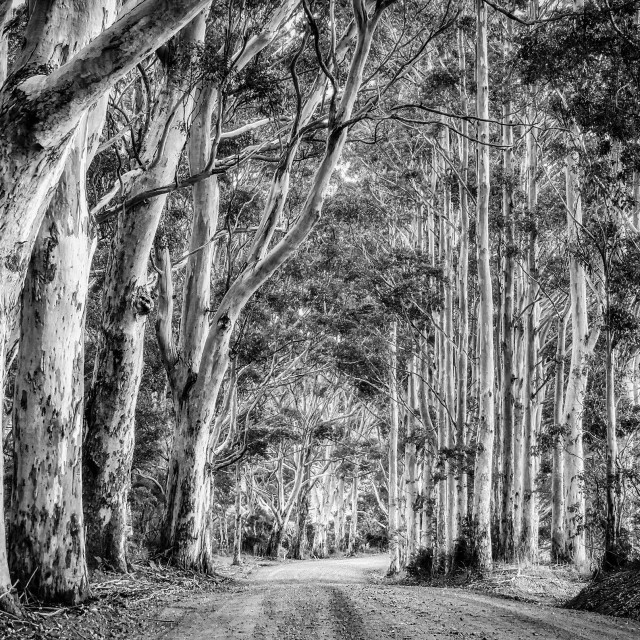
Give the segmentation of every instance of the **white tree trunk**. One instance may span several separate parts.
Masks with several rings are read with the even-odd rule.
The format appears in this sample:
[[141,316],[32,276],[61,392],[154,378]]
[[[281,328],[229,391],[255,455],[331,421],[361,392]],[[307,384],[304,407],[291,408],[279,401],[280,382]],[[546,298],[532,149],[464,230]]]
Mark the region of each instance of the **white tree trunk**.
[[536,562],[538,557],[538,513],[536,479],[538,466],[536,420],[540,380],[537,379],[539,352],[539,292],[537,258],[537,222],[535,218],[537,206],[537,141],[532,127],[527,134],[526,149],[527,212],[530,218],[528,221],[529,227],[527,277],[527,290],[525,324],[525,365],[523,414],[524,420],[524,493],[522,539],[519,541],[522,557],[529,562]]
[[[147,199],[132,210],[120,211],[105,279],[101,329],[87,416],[87,434],[85,452],[85,471],[88,480],[87,509],[88,540],[91,556],[98,556],[119,571],[126,572],[127,507],[134,439],[136,401],[142,374],[144,335],[147,316],[153,305],[148,288],[147,264],[166,196]],[[166,84],[157,106],[142,156],[150,167],[135,184],[133,195],[173,180],[186,138],[189,120],[193,110],[193,100],[190,93],[183,97],[184,87],[180,82],[182,72],[175,59],[167,69]],[[176,40],[176,45],[186,50],[204,40],[205,18],[204,13],[186,27]]]
[[[195,16],[211,0],[143,0],[115,24],[101,33],[67,62],[48,75],[30,75],[16,83],[6,82],[0,97],[0,290],[2,294],[0,314],[9,313],[17,301],[29,262],[33,245],[48,203],[53,195],[72,145],[73,133],[85,111],[140,62]],[[85,16],[87,11],[73,8],[72,16]],[[60,42],[64,41],[64,31],[58,30]],[[22,68],[13,71],[14,77],[19,77]],[[103,17],[104,25],[108,24],[108,11]],[[77,50],[67,41],[70,51]]]
[[567,221],[570,251],[569,262],[572,335],[572,353],[563,409],[563,424],[565,428],[566,448],[564,486],[565,492],[565,518],[567,555],[580,570],[586,570],[587,566],[584,525],[585,511],[584,482],[584,454],[582,434],[582,413],[588,373],[586,365],[586,358],[595,345],[600,328],[589,331],[587,309],[586,277],[584,267],[575,253],[579,239],[579,229],[583,221],[578,174],[578,155],[574,152],[567,157],[566,180]]
[[[174,442],[169,471],[167,509],[164,526],[164,538],[181,562],[197,561],[200,548],[197,528],[200,524],[203,506],[199,503],[198,488],[202,482],[204,467],[196,458],[198,449],[207,446],[210,425],[213,418],[220,388],[229,362],[229,345],[238,317],[252,296],[300,246],[309,235],[320,216],[325,195],[348,134],[348,126],[344,126],[351,118],[360,86],[374,31],[382,11],[369,17],[357,10],[358,38],[344,89],[329,131],[324,155],[317,170],[298,219],[280,241],[268,251],[256,243],[249,252],[253,258],[229,288],[212,318],[197,376],[184,396],[184,402],[189,405],[183,414],[186,421],[179,429],[183,429],[186,437],[179,435]],[[258,233],[265,243],[270,242],[271,230],[278,219],[271,215],[269,224],[260,226]],[[272,214],[271,207],[265,213]]]
[[405,480],[404,484],[405,502],[406,542],[405,556],[409,561],[415,553],[416,549],[415,525],[416,517],[415,509],[416,495],[416,454],[415,431],[415,418],[414,411],[416,407],[415,396],[415,387],[416,383],[414,371],[415,363],[415,355],[412,355],[408,378],[408,389],[407,397],[408,407],[406,423],[405,465]]
[[[90,225],[85,184],[86,171],[95,151],[104,120],[106,104],[104,100],[83,116],[70,144],[69,156],[35,242],[22,299],[21,337],[13,412],[14,444],[14,485],[10,526],[9,560],[12,574],[22,589],[28,586],[41,600],[76,604],[88,595],[89,589],[86,565],[82,502],[81,454],[84,393],[84,318],[91,253]],[[91,10],[70,13],[67,1],[36,4],[26,33],[25,46],[18,65],[42,63],[58,66],[84,46],[115,18],[117,3],[113,0]],[[62,39],[68,46],[58,46]]]
[[398,440],[399,422],[397,372],[397,324],[394,320],[391,327],[390,339],[389,382],[390,412],[389,451],[388,519],[389,523],[388,528],[389,552],[390,562],[388,572],[389,576],[400,572],[399,511],[398,488]]
[[[459,139],[461,166],[461,179],[459,184],[460,198],[460,229],[458,271],[458,350],[456,392],[456,436],[457,458],[457,514],[458,518],[457,529],[460,533],[467,517],[468,507],[466,462],[468,373],[469,325],[468,293],[469,247],[469,211],[467,187],[469,172],[468,122],[464,119],[460,125],[462,134]],[[462,78],[466,78],[466,61],[463,30],[459,28],[458,37],[459,67]],[[468,110],[466,86],[466,80],[463,80],[461,91],[462,112],[466,114]]]
[[12,575],[22,589],[26,586],[42,600],[75,604],[88,595],[82,503],[81,449],[83,420],[84,360],[84,313],[88,284],[90,243],[88,214],[84,189],[84,171],[86,167],[85,142],[80,127],[72,153],[37,239],[23,294],[20,347],[15,386],[14,413],[14,487],[10,525],[9,559]]
[[235,499],[234,530],[234,549],[232,565],[241,565],[242,541],[242,498],[241,471],[240,462],[237,462],[235,472],[235,490],[236,494]]
[[564,317],[559,317],[557,322],[558,330],[556,353],[555,392],[554,393],[554,434],[552,482],[551,553],[551,561],[560,562],[565,561],[565,549],[566,545],[564,519],[565,515],[564,499],[564,454],[565,440],[561,427],[563,420],[562,412],[563,408],[564,372],[565,368],[564,363],[566,352],[565,346],[568,315]]
[[473,532],[474,560],[477,568],[482,571],[492,570],[491,520],[490,503],[491,499],[494,428],[494,378],[493,305],[490,265],[490,242],[488,225],[489,209],[489,185],[490,161],[488,144],[490,135],[489,124],[488,54],[487,45],[487,5],[481,0],[476,1],[477,22],[477,116],[482,119],[478,124],[478,152],[477,181],[478,185],[477,208],[477,233],[479,308],[478,324],[479,344],[479,377],[480,389],[479,420],[475,469],[473,505]]
[[358,532],[358,510],[359,488],[359,476],[360,468],[357,462],[354,467],[351,490],[351,516],[349,528],[348,553],[349,555],[353,555],[357,552]]

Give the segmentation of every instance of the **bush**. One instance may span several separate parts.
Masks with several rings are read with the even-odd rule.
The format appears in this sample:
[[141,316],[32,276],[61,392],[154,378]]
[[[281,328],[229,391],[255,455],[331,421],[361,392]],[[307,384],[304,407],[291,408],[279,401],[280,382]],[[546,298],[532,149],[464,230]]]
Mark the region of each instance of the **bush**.
[[405,568],[406,572],[409,576],[418,580],[426,580],[431,579],[433,567],[433,550],[424,548],[417,551],[411,558]]

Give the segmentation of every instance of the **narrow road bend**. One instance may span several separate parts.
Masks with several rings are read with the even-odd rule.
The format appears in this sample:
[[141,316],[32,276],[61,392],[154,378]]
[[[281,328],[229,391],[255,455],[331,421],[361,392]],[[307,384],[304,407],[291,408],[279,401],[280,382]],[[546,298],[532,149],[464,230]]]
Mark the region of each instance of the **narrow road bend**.
[[163,610],[162,619],[171,622],[172,627],[158,636],[158,640],[339,640],[503,640],[553,639],[564,640],[640,640],[640,624],[633,621],[500,599],[463,590],[391,585],[372,581],[371,576],[383,574],[387,564],[387,556],[370,556],[361,558],[297,562],[260,568],[236,591],[206,596],[184,605]]

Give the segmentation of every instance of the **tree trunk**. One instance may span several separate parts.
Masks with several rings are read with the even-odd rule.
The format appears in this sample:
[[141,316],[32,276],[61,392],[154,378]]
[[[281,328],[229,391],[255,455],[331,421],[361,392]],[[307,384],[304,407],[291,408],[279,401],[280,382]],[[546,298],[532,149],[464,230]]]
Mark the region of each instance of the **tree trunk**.
[[[514,313],[514,284],[515,256],[517,251],[513,205],[514,173],[512,111],[511,100],[507,99],[503,104],[502,143],[504,147],[503,158],[504,183],[503,188],[503,213],[505,236],[505,243],[503,263],[502,355],[502,416],[503,458],[502,499],[500,525],[499,557],[506,562],[511,562],[514,557],[515,548],[513,516],[514,512],[514,391],[513,355],[514,343],[513,329]],[[505,58],[509,47],[513,29],[512,21],[506,18]]]
[[[612,336],[611,320],[607,318],[606,343],[606,387],[607,431],[606,466],[607,471],[606,484],[607,506],[605,533],[605,549],[602,564],[605,570],[614,569],[620,566],[623,559],[618,548],[619,512],[618,505],[621,491],[618,461],[617,424],[615,390],[615,354]],[[609,313],[610,300],[607,292],[607,312]]]
[[579,570],[586,570],[587,564],[584,527],[585,505],[583,476],[584,472],[584,455],[582,433],[582,414],[588,374],[585,357],[592,351],[598,336],[599,328],[595,328],[590,333],[588,325],[586,279],[584,267],[576,254],[579,232],[583,219],[578,178],[578,156],[575,151],[567,156],[566,177],[567,225],[568,225],[570,290],[572,333],[572,354],[563,410],[563,421],[566,426],[565,491],[565,518],[567,554]]
[[415,553],[416,549],[415,527],[416,517],[415,509],[416,495],[416,455],[415,430],[415,420],[414,409],[416,405],[415,400],[415,386],[416,382],[414,373],[415,361],[415,355],[412,354],[408,380],[407,398],[408,404],[406,428],[405,458],[404,462],[405,470],[405,480],[404,484],[405,500],[406,543],[405,556],[409,561]]
[[201,447],[206,448],[220,388],[229,362],[229,345],[238,317],[254,293],[279,269],[307,238],[320,216],[325,195],[348,134],[348,122],[354,109],[373,35],[381,12],[377,12],[371,19],[358,15],[358,39],[343,92],[329,131],[324,155],[317,170],[300,215],[285,235],[274,247],[267,251],[271,235],[270,230],[279,220],[272,214],[281,207],[264,212],[269,218],[269,225],[261,225],[258,232],[264,243],[253,246],[250,253],[255,260],[248,263],[226,292],[211,320],[198,372],[181,399],[190,408],[183,413],[190,418],[179,425],[171,456],[167,485],[169,498],[163,526],[163,542],[181,562],[197,562],[199,555],[198,526],[201,521],[202,505],[198,503],[198,488],[201,484],[204,466],[197,463],[195,452]]
[[[523,352],[526,348],[526,337],[521,322],[514,329],[514,413],[513,466],[514,470],[513,489],[513,513],[514,545],[519,544],[522,537],[523,519],[525,460],[524,456],[525,446],[523,400],[524,392],[524,363],[525,357]],[[520,310],[525,306],[523,293],[525,289],[524,281],[525,275],[521,269],[517,275],[515,289],[517,302],[515,307]],[[518,551],[514,547],[514,553]]]
[[[446,283],[445,287],[443,328],[444,332],[443,340],[444,356],[443,398],[447,408],[445,425],[446,435],[445,445],[447,450],[446,475],[447,507],[446,514],[447,522],[446,553],[447,571],[451,566],[458,536],[457,490],[456,475],[456,425],[453,418],[455,414],[455,389],[454,346],[455,342],[453,318],[454,294],[453,288],[455,281],[453,262],[453,232],[454,222],[452,218],[451,191],[449,181],[445,179],[443,186],[443,211],[441,233],[441,240],[444,250],[444,259],[443,266]],[[445,161],[450,163],[450,137],[449,128],[445,126],[442,131],[442,151]]]
[[240,462],[236,462],[235,479],[235,489],[236,493],[235,500],[234,537],[234,551],[232,565],[241,565],[242,539],[242,498],[241,477]]
[[[469,216],[467,187],[469,170],[468,122],[464,119],[460,124],[462,134],[459,139],[461,158],[461,180],[459,184],[460,212],[460,237],[458,267],[458,352],[456,390],[456,409],[457,485],[457,514],[458,518],[457,531],[462,532],[468,509],[466,461],[468,374],[469,324],[468,297],[469,241]],[[462,111],[465,115],[468,110],[466,88],[466,62],[464,42],[464,31],[459,28],[458,35],[459,67],[463,84],[461,88]],[[459,546],[462,542],[462,536],[459,534]]]
[[566,561],[565,552],[564,499],[564,455],[565,439],[561,427],[562,421],[564,378],[565,340],[568,315],[557,318],[558,332],[556,352],[555,388],[554,401],[554,425],[552,483],[551,556],[552,561],[561,562]]
[[205,486],[205,474],[209,437],[208,429],[197,429],[198,438],[194,440],[190,435],[195,425],[202,425],[202,419],[193,415],[192,411],[193,403],[178,401],[178,414],[172,450],[182,452],[182,456],[173,456],[170,462],[167,479],[166,508],[167,517],[163,530],[163,548],[172,550],[173,560],[180,566],[203,571],[206,564],[205,545],[203,537],[207,505]]
[[351,516],[349,528],[348,555],[352,556],[357,552],[358,546],[358,509],[359,487],[359,473],[360,469],[358,464],[356,463],[354,468],[351,491]]
[[490,137],[489,122],[487,27],[487,7],[482,0],[476,0],[477,20],[477,116],[482,119],[478,122],[477,211],[477,233],[479,308],[478,328],[479,338],[479,375],[480,389],[479,420],[474,479],[473,514],[473,528],[474,564],[481,571],[489,571],[492,567],[491,526],[490,502],[491,498],[494,427],[494,375],[493,328],[493,304],[490,265],[490,242],[488,225],[489,209],[489,182],[490,162],[488,142]]
[[272,530],[269,537],[265,554],[269,557],[276,559],[278,556],[278,551],[281,545],[283,534],[283,529],[282,524],[276,521],[273,525]]
[[[529,562],[537,562],[538,540],[537,492],[536,487],[537,463],[538,457],[536,453],[537,441],[535,413],[536,409],[536,392],[537,382],[535,372],[538,355],[537,318],[537,305],[534,301],[537,294],[537,286],[531,281],[528,285],[529,293],[527,300],[527,305],[525,337],[525,361],[523,423],[524,441],[523,459],[524,463],[522,536],[518,543],[520,557]],[[529,272],[532,268],[531,254],[535,249],[530,246],[530,253]],[[534,245],[536,240],[529,240]]]
[[[48,75],[34,75],[33,58],[25,68],[16,68],[11,76],[19,81],[5,83],[0,101],[0,288],[3,294],[2,313],[9,313],[17,301],[27,269],[36,236],[71,149],[74,131],[87,109],[98,100],[115,84],[205,7],[211,0],[143,0],[111,27],[101,33],[80,51],[65,35],[67,26],[75,24],[73,20],[62,21],[53,29],[58,35],[55,48],[75,53],[71,59]],[[74,9],[73,17],[92,15],[85,9]],[[108,10],[100,18],[99,27],[109,23]]]
[[[3,506],[4,502],[4,455],[0,454],[0,461],[0,609],[14,615],[19,615],[20,611],[18,601],[13,595],[7,553],[5,522]],[[0,399],[4,404],[5,390],[4,384],[5,376],[5,365],[6,357],[5,348],[7,336],[7,316],[0,307],[0,379],[1,385]],[[0,435],[4,435],[2,420],[5,411],[0,409]]]
[[336,505],[335,528],[335,548],[339,551],[344,551],[345,547],[345,527],[346,523],[345,502],[345,477],[343,472],[341,471],[338,476],[335,501]]
[[[131,211],[121,211],[118,216],[116,233],[109,258],[104,287],[101,328],[90,397],[87,410],[87,433],[84,456],[85,461],[88,544],[90,556],[98,557],[118,571],[127,572],[126,544],[128,527],[127,508],[135,430],[135,412],[143,365],[144,334],[147,317],[153,305],[148,286],[147,263],[166,197],[160,196],[143,201]],[[177,54],[167,67],[166,83],[155,112],[142,156],[150,167],[135,184],[134,195],[171,181],[175,175],[186,138],[193,102],[190,92],[185,98],[181,67]],[[204,13],[186,27],[176,40],[176,46],[184,51],[204,40],[205,18]]]
[[434,539],[433,520],[435,501],[434,472],[437,453],[437,434],[430,415],[430,391],[427,384],[430,380],[431,375],[428,360],[428,340],[423,339],[421,346],[420,375],[418,397],[421,420],[426,430],[426,434],[422,459],[422,503],[420,543],[421,548],[433,551]]
[[12,575],[22,589],[27,585],[43,601],[76,604],[85,598],[89,590],[86,566],[82,501],[81,455],[84,376],[84,309],[87,296],[90,248],[89,223],[84,186],[84,171],[86,167],[85,140],[79,128],[78,137],[36,242],[23,296],[20,351],[15,386],[14,415],[14,486],[10,527],[9,559]]
[[526,136],[526,162],[527,210],[529,233],[528,243],[527,290],[525,324],[525,370],[524,393],[524,433],[525,437],[524,460],[525,467],[522,539],[520,543],[522,557],[529,562],[537,562],[538,554],[538,516],[536,480],[538,463],[537,446],[536,419],[540,380],[537,379],[539,352],[539,292],[537,258],[537,170],[537,141],[534,128],[530,126]]
[[399,514],[398,495],[398,441],[399,419],[397,377],[397,324],[394,320],[391,327],[390,342],[389,389],[391,420],[389,439],[389,463],[388,512],[389,524],[388,531],[390,564],[388,571],[389,576],[400,572]]
[[[97,147],[97,140],[103,126],[106,104],[103,100],[83,116],[70,143],[69,156],[35,242],[22,298],[21,337],[13,407],[14,467],[9,556],[12,575],[22,589],[27,587],[43,601],[76,604],[89,594],[86,562],[82,502],[81,453],[84,393],[84,319],[91,254],[90,224],[85,185],[86,170]],[[115,18],[117,3],[113,0],[91,10],[69,14],[67,3],[41,3],[35,7],[26,32],[24,49],[18,62],[19,67],[28,62],[58,66],[95,36]],[[60,37],[66,40],[68,47],[59,48]]]

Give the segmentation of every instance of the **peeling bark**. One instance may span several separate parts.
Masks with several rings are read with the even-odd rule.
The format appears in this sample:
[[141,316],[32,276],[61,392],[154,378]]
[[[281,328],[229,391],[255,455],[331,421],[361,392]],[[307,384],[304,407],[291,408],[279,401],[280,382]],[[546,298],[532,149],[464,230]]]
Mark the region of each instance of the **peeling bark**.
[[[9,543],[9,561],[12,575],[22,590],[27,587],[43,601],[76,604],[88,595],[89,589],[86,566],[82,503],[81,453],[84,392],[84,319],[91,251],[91,243],[85,183],[86,170],[97,147],[97,140],[104,121],[106,102],[102,101],[83,117],[71,143],[69,157],[36,239],[22,297],[21,334],[13,411],[14,450],[14,470]],[[62,1],[37,4],[29,24],[22,63],[59,65],[104,29],[116,16],[116,0],[69,18],[70,6]],[[62,39],[67,46],[58,46]]]
[[[153,304],[148,286],[147,263],[166,197],[160,196],[140,203],[133,211],[120,212],[106,273],[104,289],[101,328],[87,415],[87,435],[85,449],[85,461],[88,540],[91,558],[98,557],[118,571],[126,572],[127,507],[134,442],[135,410],[143,364],[144,328]],[[181,71],[173,60],[169,62],[166,72],[166,83],[154,114],[142,156],[150,167],[135,184],[134,193],[146,191],[152,185],[163,184],[174,177],[182,153],[193,108],[193,97],[181,81]],[[205,19],[204,12],[184,29],[176,39],[176,46],[187,48],[204,40]]]

